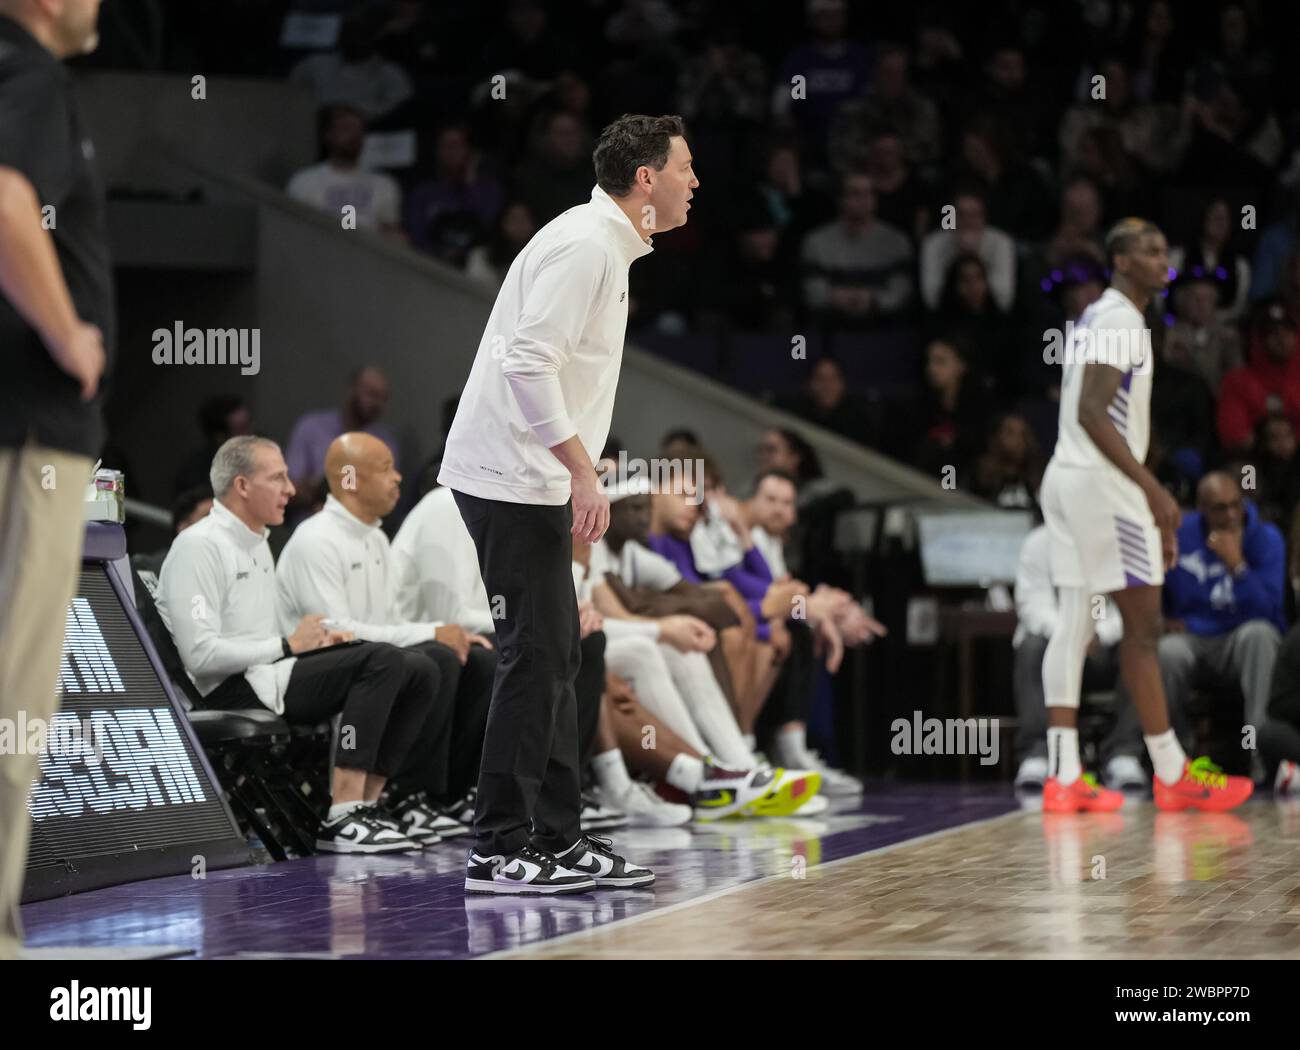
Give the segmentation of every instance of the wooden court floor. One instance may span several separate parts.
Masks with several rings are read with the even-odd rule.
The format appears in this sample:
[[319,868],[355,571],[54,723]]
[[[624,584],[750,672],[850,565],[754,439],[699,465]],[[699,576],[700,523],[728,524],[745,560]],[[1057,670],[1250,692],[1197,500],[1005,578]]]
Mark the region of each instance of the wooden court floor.
[[1107,815],[1049,816],[1025,810],[870,852],[745,884],[704,898],[499,956],[530,959],[589,958],[1300,958],[1300,805],[1259,799],[1231,814],[1159,814],[1149,802]]

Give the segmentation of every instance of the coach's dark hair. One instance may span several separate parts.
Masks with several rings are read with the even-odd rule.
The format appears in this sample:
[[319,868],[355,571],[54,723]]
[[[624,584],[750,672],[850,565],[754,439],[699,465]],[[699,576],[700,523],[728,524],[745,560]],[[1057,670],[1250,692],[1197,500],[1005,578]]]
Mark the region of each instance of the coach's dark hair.
[[655,117],[625,114],[604,128],[594,149],[593,160],[598,186],[612,196],[624,196],[631,190],[638,168],[644,165],[660,172],[666,163],[673,136],[685,136],[684,122],[681,117],[673,115]]
[[1117,255],[1126,254],[1132,251],[1141,237],[1148,234],[1157,234],[1161,231],[1155,224],[1147,220],[1135,217],[1127,217],[1116,222],[1107,233],[1105,241],[1105,249],[1108,266],[1114,270]]

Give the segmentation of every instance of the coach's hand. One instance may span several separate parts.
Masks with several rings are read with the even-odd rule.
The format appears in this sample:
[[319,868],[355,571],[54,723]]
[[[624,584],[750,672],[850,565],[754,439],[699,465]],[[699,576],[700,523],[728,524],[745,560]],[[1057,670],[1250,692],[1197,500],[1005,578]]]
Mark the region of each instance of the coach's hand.
[[316,649],[326,643],[329,632],[321,623],[325,618],[324,614],[312,614],[302,618],[294,632],[287,640],[291,649],[295,654]]
[[47,342],[49,352],[56,365],[80,384],[82,401],[89,401],[94,397],[106,362],[102,333],[97,326],[77,321],[64,338]]
[[445,624],[435,629],[435,640],[453,650],[460,664],[464,665],[467,661],[471,640],[469,635],[460,625],[450,624]]
[[603,536],[609,525],[610,515],[609,500],[593,470],[573,479],[572,486],[573,536],[589,543],[595,543]]

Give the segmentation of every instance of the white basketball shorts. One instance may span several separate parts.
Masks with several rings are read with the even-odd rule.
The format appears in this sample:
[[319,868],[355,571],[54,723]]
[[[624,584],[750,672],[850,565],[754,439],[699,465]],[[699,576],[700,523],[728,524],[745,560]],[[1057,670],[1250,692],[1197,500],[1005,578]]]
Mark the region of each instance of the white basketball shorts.
[[1040,502],[1048,532],[1051,570],[1055,586],[1082,588],[1093,594],[1108,594],[1131,587],[1163,584],[1163,559],[1161,539],[1145,497],[1138,485],[1115,471],[1104,468],[1064,466],[1052,460],[1045,474],[1040,491]]

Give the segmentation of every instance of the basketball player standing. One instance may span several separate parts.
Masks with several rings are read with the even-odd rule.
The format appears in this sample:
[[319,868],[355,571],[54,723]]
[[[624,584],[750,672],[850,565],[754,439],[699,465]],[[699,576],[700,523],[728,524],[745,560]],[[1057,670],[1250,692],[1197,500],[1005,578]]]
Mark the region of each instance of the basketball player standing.
[[1042,483],[1041,501],[1048,530],[1052,573],[1060,595],[1060,619],[1044,655],[1043,676],[1048,716],[1049,774],[1044,786],[1043,812],[1110,811],[1122,805],[1123,795],[1101,788],[1081,774],[1077,721],[1083,663],[1094,632],[1093,595],[1111,594],[1124,622],[1119,661],[1123,682],[1137,708],[1154,771],[1154,801],[1160,809],[1226,810],[1241,804],[1253,790],[1249,778],[1226,776],[1204,758],[1189,763],[1170,724],[1156,650],[1162,628],[1161,597],[1164,569],[1174,564],[1180,511],[1175,500],[1144,465],[1148,447],[1153,358],[1144,312],[1170,280],[1166,241],[1160,230],[1147,220],[1123,219],[1107,233],[1106,251],[1113,274],[1110,286],[1081,316],[1064,362],[1058,442]]

